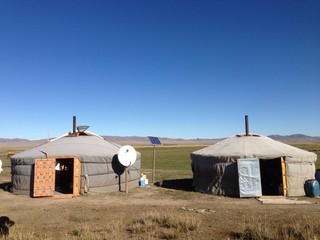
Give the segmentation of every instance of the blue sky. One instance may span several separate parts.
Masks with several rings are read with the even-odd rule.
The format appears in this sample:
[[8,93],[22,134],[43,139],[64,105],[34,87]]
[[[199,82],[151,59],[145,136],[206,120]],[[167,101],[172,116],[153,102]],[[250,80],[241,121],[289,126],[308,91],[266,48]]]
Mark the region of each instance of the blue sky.
[[13,1],[0,0],[0,73],[1,93],[0,138],[19,138],[38,139],[62,135],[72,129],[72,117],[77,116],[78,125],[89,125],[91,131],[101,135],[135,136],[153,136],[180,138],[210,138],[227,137],[244,131],[244,115],[249,115],[250,131],[264,135],[277,134],[285,135],[299,133],[320,137],[320,1],[313,0],[267,1],[237,1],[178,1],[138,1],[51,1],[47,0]]

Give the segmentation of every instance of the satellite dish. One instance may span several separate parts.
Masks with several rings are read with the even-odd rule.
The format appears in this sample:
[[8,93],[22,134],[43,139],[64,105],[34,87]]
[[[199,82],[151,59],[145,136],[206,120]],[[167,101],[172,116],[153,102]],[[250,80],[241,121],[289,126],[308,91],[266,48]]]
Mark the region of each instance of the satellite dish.
[[132,164],[136,161],[137,156],[137,152],[136,151],[132,146],[128,145],[123,145],[119,150],[118,155],[118,159],[121,164],[126,167],[130,166]]

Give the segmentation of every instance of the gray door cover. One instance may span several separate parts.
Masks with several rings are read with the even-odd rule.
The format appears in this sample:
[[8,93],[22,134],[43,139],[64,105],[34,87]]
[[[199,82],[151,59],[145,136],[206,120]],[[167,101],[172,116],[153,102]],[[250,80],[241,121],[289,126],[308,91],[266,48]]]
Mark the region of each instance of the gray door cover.
[[252,158],[248,159],[237,159],[238,169],[239,183],[240,197],[257,197],[262,196],[261,182],[260,173],[259,159],[257,158]]

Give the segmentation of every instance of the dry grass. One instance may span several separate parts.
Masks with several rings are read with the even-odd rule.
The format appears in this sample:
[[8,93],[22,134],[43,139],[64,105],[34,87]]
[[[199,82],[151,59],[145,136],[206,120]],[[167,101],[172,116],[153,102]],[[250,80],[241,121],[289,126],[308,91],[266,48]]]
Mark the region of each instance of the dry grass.
[[[124,224],[121,220],[108,223],[103,227],[93,227],[86,224],[80,224],[65,235],[64,239],[88,240],[103,239],[110,239],[117,240],[128,238],[135,240],[170,239],[193,239],[190,234],[192,232],[196,233],[200,230],[201,220],[185,213],[176,213],[169,211],[159,212],[153,211],[144,213],[140,216],[135,217],[130,223]],[[278,221],[274,222],[269,219],[263,219],[259,217],[253,217],[238,224],[237,228],[241,231],[230,233],[230,239],[253,240],[302,240],[319,239],[320,235],[320,217],[316,219],[304,218],[280,222]],[[0,238],[10,240],[48,240],[55,239],[49,234],[39,235],[22,228],[13,228],[8,238]],[[210,236],[207,239],[215,239]],[[124,233],[129,235],[123,235]]]
[[313,219],[307,218],[297,219],[280,222],[273,222],[269,220],[263,220],[260,218],[254,218],[246,222],[240,227],[242,231],[234,233],[230,235],[236,239],[251,240],[303,240],[318,239],[320,236],[320,217],[317,219]]
[[[103,227],[94,226],[83,223],[78,225],[69,232],[64,235],[63,239],[89,240],[102,239],[108,239],[119,240],[129,238],[134,240],[147,239],[188,239],[188,232],[196,232],[199,228],[201,221],[185,213],[175,213],[167,209],[166,211],[162,212],[153,211],[144,213],[136,217],[128,223],[124,224],[122,220],[114,221],[105,223]],[[50,240],[55,238],[50,235],[39,235],[22,228],[17,227],[10,230],[10,237],[6,238],[0,238],[0,239],[13,240]]]
[[128,229],[129,232],[133,234],[140,239],[147,237],[146,239],[180,239],[187,238],[189,231],[197,231],[200,225],[200,221],[185,214],[178,214],[167,211],[164,213],[154,212],[146,213],[132,223],[132,224]]
[[6,240],[47,240],[52,239],[51,235],[46,234],[40,235],[36,234],[34,231],[30,231],[30,230],[18,227],[13,227],[15,228],[10,229],[10,232],[9,237],[4,237],[6,236],[0,237],[1,240]]

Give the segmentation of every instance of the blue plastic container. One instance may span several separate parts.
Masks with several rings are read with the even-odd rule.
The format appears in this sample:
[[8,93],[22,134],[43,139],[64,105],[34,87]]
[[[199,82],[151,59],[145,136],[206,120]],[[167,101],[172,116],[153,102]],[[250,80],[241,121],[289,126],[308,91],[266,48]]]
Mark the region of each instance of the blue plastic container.
[[[315,174],[315,178],[318,182],[319,183],[320,183],[320,169],[317,169]],[[320,185],[320,184],[319,184],[319,185]]]
[[316,197],[320,195],[320,190],[318,181],[315,179],[309,179],[311,180],[307,180],[304,185],[304,188],[306,196],[311,197]]

